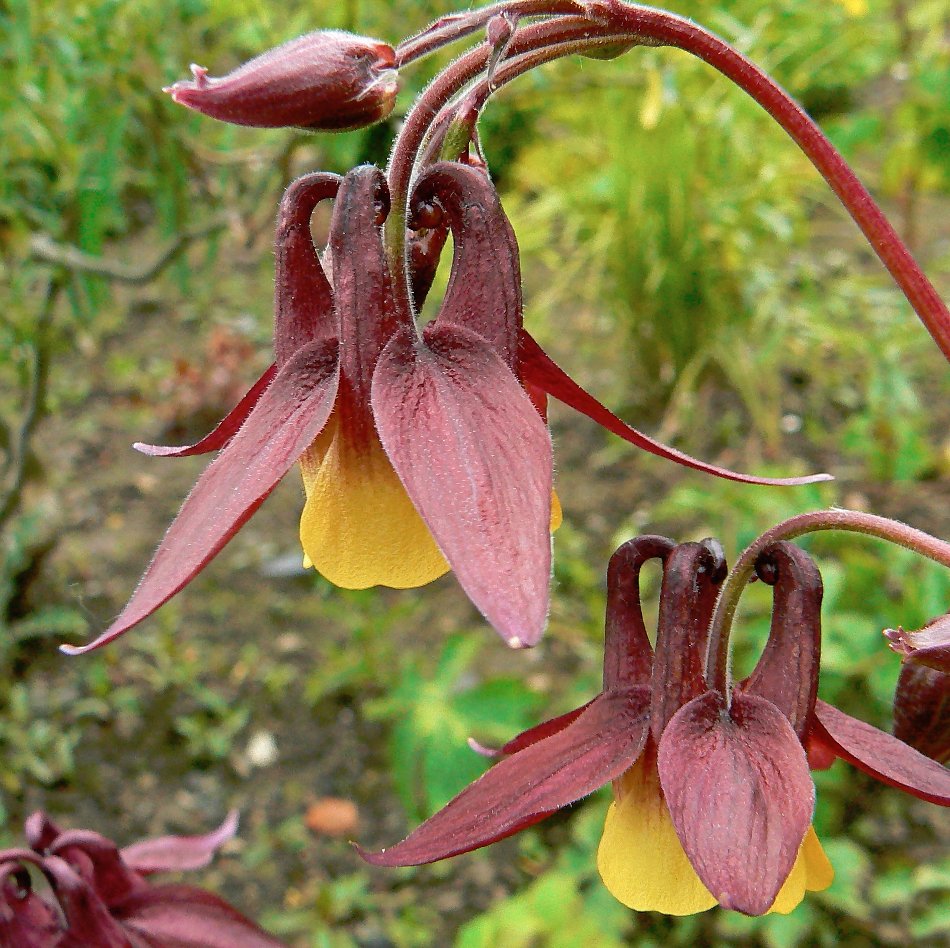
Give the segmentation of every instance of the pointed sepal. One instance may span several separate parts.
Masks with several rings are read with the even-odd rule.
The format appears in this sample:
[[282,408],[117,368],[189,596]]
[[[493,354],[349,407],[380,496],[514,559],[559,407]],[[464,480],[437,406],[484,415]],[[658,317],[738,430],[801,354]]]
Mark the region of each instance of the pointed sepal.
[[271,364],[227,416],[208,434],[193,444],[180,446],[167,446],[138,442],[133,444],[134,449],[146,455],[162,457],[186,457],[210,453],[224,447],[238,431],[273,380],[277,371],[276,364]]
[[247,521],[325,425],[334,405],[339,379],[336,342],[312,343],[297,351],[280,372],[254,408],[242,428],[202,474],[164,538],[131,599],[112,625],[94,641],[82,647],[60,646],[67,654],[82,654],[106,644],[146,618],[194,578]]
[[834,479],[826,473],[790,478],[769,478],[739,473],[704,462],[653,439],[628,425],[610,411],[579,385],[551,359],[530,335],[522,329],[519,346],[519,370],[524,381],[541,388],[553,397],[589,418],[605,429],[633,445],[659,457],[724,479],[751,484],[785,486],[797,486]]
[[852,717],[819,699],[815,709],[815,726],[819,728],[822,741],[832,747],[837,755],[879,781],[902,790],[924,800],[946,806],[950,805],[950,770],[916,750],[896,737]]
[[551,562],[550,520],[551,512],[552,451],[549,432],[511,371],[482,337],[457,327],[429,327],[421,343],[407,331],[394,337],[381,356],[372,383],[373,413],[382,444],[405,488],[470,599],[512,647],[532,646],[539,640],[546,620]]
[[812,817],[815,794],[804,751],[786,717],[768,701],[752,695],[736,694],[729,709],[718,692],[710,691],[681,708],[666,727],[658,750],[658,767],[662,787],[676,832],[690,861],[705,886],[722,906],[756,916],[768,912],[792,869]]
[[377,866],[399,866],[423,864],[476,849],[507,837],[587,795],[624,772],[639,757],[646,739],[648,705],[646,689],[642,687],[598,696],[570,726],[501,760],[399,844],[375,853],[358,850],[365,860]]

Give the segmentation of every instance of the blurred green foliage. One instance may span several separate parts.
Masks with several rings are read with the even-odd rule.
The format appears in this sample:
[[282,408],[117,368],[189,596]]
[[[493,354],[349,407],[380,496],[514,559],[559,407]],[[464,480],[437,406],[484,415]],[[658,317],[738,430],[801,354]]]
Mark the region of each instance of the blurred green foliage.
[[[10,834],[27,809],[43,804],[76,826],[111,820],[178,818],[180,785],[189,815],[238,802],[248,811],[237,868],[222,881],[246,908],[295,945],[395,945],[875,945],[938,944],[946,932],[947,864],[940,864],[933,809],[869,782],[840,763],[818,775],[817,827],[837,870],[836,884],[789,916],[747,919],[719,912],[677,921],[627,913],[599,886],[593,860],[608,793],[494,848],[427,869],[377,874],[360,865],[342,839],[317,839],[303,818],[312,794],[352,796],[367,814],[358,835],[383,844],[429,814],[486,766],[464,739],[495,743],[598,690],[606,554],[636,532],[720,537],[731,556],[778,519],[827,504],[867,505],[947,536],[948,396],[945,364],[815,173],[762,111],[702,65],[669,50],[637,49],[615,62],[569,61],[522,79],[493,100],[481,125],[483,144],[521,241],[530,328],[596,392],[687,450],[736,467],[834,471],[839,485],[784,491],[712,482],[642,458],[554,412],[566,522],[557,537],[550,639],[532,655],[507,655],[446,582],[414,594],[339,591],[312,577],[262,578],[253,564],[287,549],[267,534],[157,617],[103,654],[65,664],[51,647],[116,611],[158,535],[152,520],[172,514],[185,474],[144,475],[119,468],[115,445],[198,411],[214,416],[266,356],[272,274],[269,233],[280,191],[297,172],[385,160],[399,115],[446,57],[426,61],[405,76],[402,106],[384,126],[336,137],[228,128],[179,109],[158,92],[196,59],[218,74],[267,47],[321,25],[395,39],[456,7],[447,0],[268,4],[250,0],[10,1],[0,11],[0,287],[0,761],[0,827]],[[715,29],[775,75],[818,119],[889,207],[946,296],[950,146],[950,47],[942,0],[680,1],[669,6]],[[917,626],[948,607],[950,582],[941,570],[870,540],[822,535],[806,541],[825,577],[823,696],[884,727],[898,666],[878,634],[885,625]],[[769,591],[751,587],[737,623],[736,667],[750,667],[768,629]],[[275,734],[279,771],[256,765],[246,749],[258,730]],[[204,382],[209,360],[225,367],[226,383]],[[225,355],[208,338],[224,329]]]

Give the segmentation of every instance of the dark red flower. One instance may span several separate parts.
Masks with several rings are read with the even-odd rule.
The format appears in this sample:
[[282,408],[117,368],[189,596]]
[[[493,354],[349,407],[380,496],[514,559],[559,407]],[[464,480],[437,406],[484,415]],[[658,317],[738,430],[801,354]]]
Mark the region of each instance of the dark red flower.
[[206,68],[192,65],[193,79],[176,83],[165,89],[176,102],[220,120],[241,125],[261,127],[296,127],[333,131],[356,128],[372,124],[388,116],[394,107],[398,85],[394,49],[380,41],[339,31],[317,31],[294,39],[258,56],[221,78],[208,77]]
[[884,635],[888,638],[890,646],[894,651],[901,655],[905,662],[927,666],[943,673],[950,673],[950,613],[931,620],[920,629],[915,631],[906,631],[902,628],[884,630]]
[[[483,846],[521,830],[613,780],[614,794],[598,855],[598,868],[611,893],[631,908],[686,915],[718,904],[749,914],[791,911],[809,889],[825,888],[833,873],[811,826],[815,794],[804,747],[828,761],[840,756],[883,782],[940,805],[950,805],[950,773],[897,738],[860,722],[816,698],[819,665],[821,580],[813,563],[803,551],[784,540],[767,548],[756,564],[761,579],[775,586],[772,624],[768,642],[752,674],[723,693],[707,684],[705,670],[709,628],[717,593],[727,569],[716,541],[676,545],[663,537],[642,537],[619,548],[609,566],[603,691],[588,704],[521,734],[500,749],[504,758],[401,842],[377,853],[361,853],[372,864],[388,866],[424,864]],[[642,563],[656,557],[665,561],[655,653],[651,647],[641,615],[638,578]]]
[[[305,560],[334,583],[348,588],[421,586],[452,569],[471,600],[511,646],[531,646],[539,640],[546,619],[551,561],[550,531],[561,519],[552,493],[552,449],[544,413],[551,394],[638,447],[693,468],[750,483],[800,484],[828,477],[769,479],[739,474],[697,461],[630,428],[570,379],[523,329],[518,248],[496,193],[484,171],[463,163],[439,162],[419,176],[411,213],[437,234],[433,245],[419,244],[417,257],[426,271],[439,251],[438,230],[447,225],[454,235],[454,260],[440,313],[419,333],[408,302],[410,287],[424,292],[426,276],[390,272],[380,229],[389,209],[387,185],[379,170],[360,167],[343,177],[310,174],[292,184],[282,202],[277,231],[275,362],[215,430],[196,444],[181,447],[135,446],[147,454],[180,457],[222,449],[191,492],[127,606],[108,630],[84,648],[63,647],[72,654],[101,646],[144,619],[191,580],[241,527],[298,459],[307,495],[300,528]],[[312,244],[308,220],[317,202],[336,197],[327,251],[321,260]],[[393,293],[393,279],[410,280],[405,293]]]
[[[233,811],[218,829],[202,836],[153,838],[119,849],[110,839],[88,830],[60,830],[43,812],[36,812],[24,824],[29,848],[0,850],[0,944],[14,948],[206,948],[279,948],[280,943],[220,898],[204,890],[186,885],[154,885],[146,878],[154,873],[187,871],[207,866],[216,850],[236,833],[237,815]],[[35,892],[28,867],[35,867],[45,876],[50,892]]]

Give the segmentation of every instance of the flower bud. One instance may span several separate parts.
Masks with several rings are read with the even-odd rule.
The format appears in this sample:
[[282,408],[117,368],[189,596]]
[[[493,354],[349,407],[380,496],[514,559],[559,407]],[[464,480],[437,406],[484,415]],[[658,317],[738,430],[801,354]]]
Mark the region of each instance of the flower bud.
[[339,31],[318,31],[299,37],[258,56],[221,78],[209,77],[205,68],[192,64],[193,79],[178,82],[165,89],[176,102],[220,120],[255,127],[295,127],[332,131],[340,131],[369,125],[386,117],[393,110],[397,89],[394,48],[379,41]]

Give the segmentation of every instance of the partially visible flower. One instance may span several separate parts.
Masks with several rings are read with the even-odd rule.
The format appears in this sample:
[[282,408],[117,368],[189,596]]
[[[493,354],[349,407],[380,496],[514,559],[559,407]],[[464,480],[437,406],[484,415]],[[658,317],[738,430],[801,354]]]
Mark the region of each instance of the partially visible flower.
[[340,31],[316,31],[294,39],[258,56],[221,78],[209,77],[205,68],[192,64],[193,79],[176,83],[165,89],[176,102],[214,118],[239,125],[273,128],[296,127],[330,131],[341,131],[370,125],[387,117],[394,108],[398,86],[394,49],[383,42]]
[[895,694],[893,707],[895,736],[927,756],[942,763],[950,762],[950,674],[935,669],[923,664],[905,662],[901,669]]
[[[367,861],[380,866],[418,865],[476,849],[524,829],[612,780],[615,799],[608,812],[597,865],[608,889],[628,907],[683,916],[719,905],[753,915],[792,911],[807,891],[827,888],[834,875],[811,826],[815,798],[805,747],[826,764],[841,756],[879,780],[934,803],[950,805],[950,773],[897,739],[816,699],[820,642],[821,578],[808,556],[787,541],[768,546],[756,565],[761,579],[775,586],[772,625],[768,642],[752,674],[724,693],[706,684],[704,667],[710,622],[719,586],[727,570],[716,541],[676,545],[663,537],[642,537],[619,548],[609,566],[603,691],[588,704],[526,731],[501,748],[503,759],[401,842],[377,853],[361,853]],[[650,645],[640,607],[639,570],[652,557],[665,561],[655,653]]]
[[889,641],[890,648],[899,654],[905,662],[927,666],[945,673],[950,672],[950,612],[932,620],[920,629],[915,631],[906,631],[900,626],[896,629],[884,629],[884,635]]
[[[408,275],[390,272],[380,230],[389,210],[389,192],[381,171],[365,165],[345,175],[310,174],[291,184],[281,205],[277,231],[275,362],[217,428],[196,444],[178,447],[136,444],[146,454],[180,457],[222,449],[195,485],[128,604],[113,624],[89,646],[63,648],[72,654],[104,645],[148,616],[195,577],[250,517],[284,475],[299,459],[307,498],[299,529],[306,562],[336,584],[348,588],[422,586],[452,569],[469,598],[512,647],[531,646],[541,637],[547,614],[551,561],[550,531],[560,521],[560,508],[552,494],[553,458],[546,418],[547,397],[552,395],[636,446],[695,469],[746,482],[797,484],[826,479],[828,475],[783,479],[756,478],[706,464],[653,440],[625,424],[567,376],[523,329],[520,269],[516,239],[489,178],[482,169],[458,162],[437,162],[418,177],[410,210],[433,233],[434,244],[416,244],[414,257],[426,273],[408,274],[409,286],[423,293],[444,225],[453,232],[454,254],[447,289],[437,316],[420,333],[406,293],[394,293],[394,281]],[[336,197],[327,251],[321,261],[312,243],[309,220],[317,202]]]
[[[36,812],[26,820],[25,833],[29,848],[0,850],[0,944],[14,948],[122,948],[147,945],[151,948],[280,948],[281,944],[220,898],[200,888],[180,884],[154,885],[146,878],[154,873],[188,871],[206,866],[217,849],[235,835],[238,815],[233,811],[218,829],[202,836],[170,836],[145,840],[120,849],[108,838],[88,830],[61,830],[43,812]],[[50,891],[34,891],[28,867],[35,867],[45,876]]]

